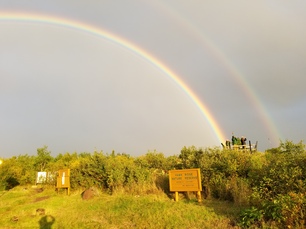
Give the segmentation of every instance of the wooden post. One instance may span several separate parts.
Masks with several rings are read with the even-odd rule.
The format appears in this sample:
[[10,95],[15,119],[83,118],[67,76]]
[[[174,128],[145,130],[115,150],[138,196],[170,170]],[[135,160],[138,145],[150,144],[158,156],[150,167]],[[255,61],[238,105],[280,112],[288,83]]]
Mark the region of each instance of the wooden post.
[[203,202],[202,201],[201,195],[201,191],[197,191],[197,198],[199,203]]
[[176,190],[175,195],[175,200],[177,203],[178,199],[178,192]]

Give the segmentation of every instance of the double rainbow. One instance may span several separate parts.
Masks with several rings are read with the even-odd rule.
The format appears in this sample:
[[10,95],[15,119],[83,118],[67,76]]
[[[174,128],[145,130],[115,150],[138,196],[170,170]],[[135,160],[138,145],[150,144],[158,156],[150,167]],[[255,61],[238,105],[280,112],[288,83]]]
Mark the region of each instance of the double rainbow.
[[35,13],[7,12],[0,12],[0,21],[21,22],[38,23],[42,23],[54,25],[74,29],[95,35],[111,41],[123,47],[140,56],[145,59],[153,65],[159,69],[169,77],[177,84],[181,87],[203,114],[210,125],[217,138],[218,141],[222,142],[225,140],[225,136],[222,130],[208,108],[190,88],[176,73],[163,63],[154,56],[149,53],[131,42],[110,32],[100,28],[78,21],[61,17],[55,16],[44,15]]

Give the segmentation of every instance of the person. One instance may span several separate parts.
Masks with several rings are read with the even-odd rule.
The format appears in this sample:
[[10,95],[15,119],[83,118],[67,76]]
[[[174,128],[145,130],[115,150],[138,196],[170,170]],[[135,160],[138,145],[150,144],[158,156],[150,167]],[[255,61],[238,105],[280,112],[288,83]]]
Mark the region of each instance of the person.
[[243,136],[241,138],[241,144],[243,147],[244,149],[246,144],[247,139]]
[[232,145],[236,145],[237,139],[233,134],[232,136],[232,140],[231,138],[232,142]]

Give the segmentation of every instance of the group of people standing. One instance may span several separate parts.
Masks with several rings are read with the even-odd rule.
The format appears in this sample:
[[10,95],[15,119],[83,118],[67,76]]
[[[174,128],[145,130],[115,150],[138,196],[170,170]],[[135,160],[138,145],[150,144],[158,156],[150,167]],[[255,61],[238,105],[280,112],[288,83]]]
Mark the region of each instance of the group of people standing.
[[238,138],[233,135],[232,134],[231,143],[227,138],[226,143],[226,148],[231,148],[231,145],[242,145],[244,147],[247,143],[247,138],[243,136],[240,138]]
[[246,141],[247,141],[246,137],[242,136],[240,139],[236,137],[233,135],[232,136],[232,140],[231,138],[232,142],[232,145],[246,145]]
[[241,150],[245,151],[245,150],[249,149],[251,153],[257,151],[257,147],[258,143],[256,140],[256,144],[251,144],[251,142],[250,140],[247,144],[247,138],[243,136],[240,138],[234,136],[234,134],[232,134],[231,142],[229,139],[226,140],[225,145],[222,143],[221,144],[223,148],[224,149]]

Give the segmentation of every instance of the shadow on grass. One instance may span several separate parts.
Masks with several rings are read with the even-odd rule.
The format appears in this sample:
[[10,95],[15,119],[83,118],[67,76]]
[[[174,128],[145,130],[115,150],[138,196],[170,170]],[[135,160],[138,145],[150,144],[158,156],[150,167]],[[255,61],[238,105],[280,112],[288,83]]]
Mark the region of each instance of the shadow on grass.
[[246,208],[246,206],[238,206],[231,202],[225,201],[216,200],[212,199],[205,199],[201,204],[205,206],[210,209],[218,215],[227,217],[236,222],[242,210]]
[[39,221],[39,228],[42,229],[51,229],[54,222],[55,222],[55,218],[54,217],[50,215],[45,215],[47,216],[43,216]]

